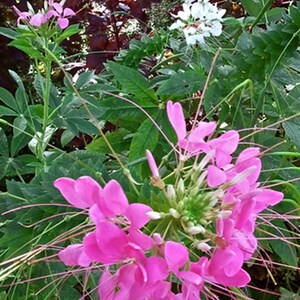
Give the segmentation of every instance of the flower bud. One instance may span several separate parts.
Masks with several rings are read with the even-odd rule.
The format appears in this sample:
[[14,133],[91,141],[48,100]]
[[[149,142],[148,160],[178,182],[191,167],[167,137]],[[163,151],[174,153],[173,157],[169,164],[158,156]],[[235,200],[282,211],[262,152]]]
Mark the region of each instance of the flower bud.
[[211,250],[211,245],[210,247],[207,243],[203,242],[201,242],[195,247],[198,249],[204,252],[207,252]]
[[170,200],[174,200],[176,197],[176,193],[174,188],[173,185],[168,185],[167,188],[167,196]]
[[163,244],[163,240],[160,234],[158,233],[154,233],[153,236],[154,243],[157,245],[161,245]]
[[169,212],[171,215],[172,216],[176,219],[179,219],[181,216],[178,211],[173,208],[171,208],[170,207]]
[[202,234],[200,233],[205,233],[205,228],[203,226],[199,225],[195,226],[193,226],[189,227],[187,231],[189,231],[187,232],[193,235]]
[[178,197],[181,198],[183,197],[185,189],[184,184],[184,182],[182,178],[180,178],[178,183],[177,188]]
[[146,214],[150,219],[154,220],[161,219],[162,217],[162,215],[158,212],[152,211],[147,212]]

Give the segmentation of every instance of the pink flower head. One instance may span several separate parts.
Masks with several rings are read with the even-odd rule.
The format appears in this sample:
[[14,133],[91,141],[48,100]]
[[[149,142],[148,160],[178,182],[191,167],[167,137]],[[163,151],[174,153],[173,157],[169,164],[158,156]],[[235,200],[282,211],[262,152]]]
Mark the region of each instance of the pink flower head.
[[62,2],[58,3],[55,3],[54,0],[49,0],[49,5],[54,9],[49,10],[46,15],[47,19],[49,19],[52,17],[57,17],[57,22],[59,26],[62,29],[66,29],[64,28],[68,27],[69,23],[68,17],[70,17],[76,15],[74,11],[72,9],[68,8],[63,9]]
[[54,186],[58,189],[66,200],[72,205],[77,208],[85,209],[83,208],[89,208],[95,203],[99,200],[102,189],[100,185],[96,181],[90,177],[86,176],[82,176],[76,180],[70,178],[64,177],[58,179],[54,182]]
[[30,20],[29,23],[31,25],[36,27],[40,27],[42,24],[46,23],[48,19],[42,14],[40,13],[36,13],[38,14],[33,15]]
[[149,150],[146,150],[146,154],[148,162],[149,165],[152,173],[154,177],[158,178],[159,177],[160,177],[158,169],[154,158],[152,154]]
[[17,25],[21,24],[20,23],[20,21],[25,20],[29,21],[31,16],[32,15],[28,12],[21,12],[17,7],[13,5],[13,8],[14,10],[17,14],[19,16],[17,20]]
[[190,132],[187,137],[186,126],[182,107],[180,103],[173,104],[172,100],[167,102],[167,114],[170,122],[176,133],[178,139],[178,143],[179,147],[187,151],[189,155],[193,155],[203,151],[208,152],[210,149],[204,140],[207,137],[212,134],[216,127],[216,124],[213,122],[199,122],[195,128]]
[[58,256],[61,261],[63,261],[65,265],[72,266],[81,266],[85,267],[90,265],[92,261],[87,255],[84,250],[82,244],[72,244],[74,245],[70,245],[66,248],[59,252]]

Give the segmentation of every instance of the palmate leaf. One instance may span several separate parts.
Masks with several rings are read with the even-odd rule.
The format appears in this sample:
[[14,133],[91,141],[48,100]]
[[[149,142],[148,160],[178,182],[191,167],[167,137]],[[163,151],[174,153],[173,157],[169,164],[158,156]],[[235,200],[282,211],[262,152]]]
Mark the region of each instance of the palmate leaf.
[[164,95],[170,96],[174,95],[173,99],[181,96],[188,95],[203,89],[206,78],[203,73],[192,70],[184,72],[172,76],[166,80],[163,81],[160,86],[156,93],[160,96],[166,96]]
[[110,61],[107,65],[108,65],[109,69],[121,84],[124,91],[128,93],[132,94],[141,100],[153,102],[157,102],[158,100],[153,89],[149,88],[149,84],[147,80],[136,70],[130,68]]
[[[129,161],[133,161],[145,157],[145,154],[147,149],[151,151],[153,151],[158,143],[159,133],[157,129],[150,119],[146,119],[141,125],[138,129],[134,136],[130,146],[129,153]],[[160,118],[161,114],[160,110],[153,119],[156,121]],[[139,165],[135,167],[136,171],[140,174],[142,165]]]

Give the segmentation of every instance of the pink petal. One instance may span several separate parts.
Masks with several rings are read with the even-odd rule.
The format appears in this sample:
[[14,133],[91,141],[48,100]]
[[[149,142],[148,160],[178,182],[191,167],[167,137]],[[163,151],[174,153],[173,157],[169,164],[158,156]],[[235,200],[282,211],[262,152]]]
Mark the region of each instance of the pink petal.
[[156,177],[160,177],[158,169],[154,158],[152,154],[149,150],[146,150],[146,154],[149,166],[151,170],[153,176]]
[[167,113],[169,120],[175,131],[177,135],[179,141],[185,138],[186,134],[186,125],[185,121],[182,107],[180,103],[177,103],[173,104],[172,101],[168,101],[167,106]]
[[58,3],[52,2],[51,6],[61,15],[63,11],[63,9],[62,5],[61,5]]
[[84,267],[89,266],[92,261],[86,254],[85,252],[82,244],[74,244],[69,246],[63,250],[59,252],[58,256],[60,260],[64,262],[65,265],[70,266],[82,266]]
[[267,206],[271,205],[275,205],[277,204],[283,199],[284,195],[283,193],[276,191],[268,189],[261,189],[261,193],[255,196],[256,204],[255,208],[254,209],[256,213],[263,211]]
[[231,287],[245,287],[251,280],[251,278],[247,272],[242,269],[235,274],[235,275],[230,277],[223,273],[224,274],[220,273],[214,278],[216,278],[216,282],[223,285]]
[[110,180],[105,186],[102,193],[101,197],[98,201],[97,203],[100,209],[105,216],[111,218],[109,217],[114,217],[120,215],[124,215],[129,205],[128,202],[127,198],[120,184],[115,180]]
[[124,215],[126,216],[130,223],[130,227],[134,229],[139,229],[141,228],[148,223],[150,219],[149,218],[146,213],[152,211],[151,207],[148,206],[144,204],[138,203],[134,203],[129,205]]
[[209,165],[207,169],[208,172],[207,177],[207,182],[209,187],[216,187],[226,182],[227,177],[225,172],[218,168],[212,165]]
[[199,122],[196,128],[195,127],[193,131],[191,131],[188,137],[189,142],[196,143],[200,141],[206,137],[212,134],[212,133],[216,128],[216,123],[214,122]]
[[69,8],[65,8],[63,12],[63,16],[66,17],[73,16],[77,14],[73,11],[73,10]]
[[58,24],[61,29],[63,29],[67,28],[69,24],[69,20],[66,18],[58,18],[57,21]]
[[98,289],[99,299],[108,300],[113,300],[114,298],[114,288],[115,290],[114,278],[110,272],[107,269],[100,277]]
[[53,10],[49,10],[46,14],[45,16],[48,20],[49,19],[53,17],[59,17],[59,14],[57,12]]
[[108,256],[112,257],[113,259],[122,261],[125,257],[124,251],[124,247],[128,244],[128,240],[127,236],[123,230],[112,222],[101,222],[96,229],[97,241],[99,248],[102,252]]
[[226,166],[231,163],[232,159],[231,155],[226,152],[225,152],[219,148],[218,147],[215,151],[215,153],[216,165],[220,168],[222,168]]
[[166,262],[163,258],[154,256],[152,256],[146,260],[144,264],[144,267],[147,273],[148,283],[153,283],[164,280],[169,274],[168,266]]
[[242,151],[239,155],[237,159],[236,164],[240,163],[244,161],[255,157],[259,155],[260,152],[259,148],[255,147],[251,147]]
[[199,275],[193,272],[187,271],[182,271],[177,274],[177,276],[182,280],[187,281],[195,285],[199,285],[203,283],[203,278]]
[[98,183],[92,178],[87,176],[83,176],[75,180],[70,178],[64,177],[58,179],[54,182],[54,186],[60,191],[63,196],[69,203],[78,208],[89,208],[100,198],[100,194],[102,189]]
[[219,137],[208,142],[210,146],[214,149],[220,149],[224,152],[228,154],[232,154],[237,148],[239,140],[239,135],[237,131],[232,130],[225,133]]
[[144,233],[138,230],[134,229],[135,230],[129,229],[129,235],[128,237],[130,242],[131,242],[137,245],[144,250],[150,250],[153,246],[153,240],[151,237]]
[[110,259],[107,258],[107,257],[100,249],[97,242],[97,237],[96,232],[91,232],[93,233],[89,233],[84,237],[83,242],[84,250],[87,255],[94,261],[101,263],[110,263]]
[[46,17],[40,13],[36,13],[38,14],[33,15],[30,20],[29,23],[31,25],[36,27],[40,27],[41,25],[47,21]]
[[189,255],[187,250],[185,246],[179,243],[171,241],[169,241],[165,243],[164,253],[166,261],[171,271],[175,273],[179,270],[178,269],[185,265],[188,260]]
[[100,210],[97,204],[94,204],[89,210],[89,216],[92,221],[95,225],[99,225],[98,224],[106,219],[102,212]]

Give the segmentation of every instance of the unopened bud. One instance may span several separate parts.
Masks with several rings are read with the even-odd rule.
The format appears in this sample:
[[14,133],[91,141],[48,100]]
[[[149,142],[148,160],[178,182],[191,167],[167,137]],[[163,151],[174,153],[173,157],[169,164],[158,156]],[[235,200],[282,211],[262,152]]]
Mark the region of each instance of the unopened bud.
[[231,210],[223,210],[219,212],[218,216],[222,218],[227,218],[231,216],[232,212]]
[[189,227],[187,231],[189,231],[187,232],[193,235],[204,233],[205,233],[205,228],[203,226],[199,225],[195,226],[193,226]]
[[204,252],[207,252],[211,250],[211,245],[210,247],[207,243],[203,242],[201,242],[195,247],[198,249]]
[[180,178],[177,186],[177,191],[179,198],[182,198],[184,194],[185,189],[184,184],[184,182],[182,178]]
[[159,212],[151,211],[149,212],[146,213],[146,214],[150,219],[154,220],[161,219],[162,217],[160,213]]
[[176,193],[174,188],[173,185],[168,185],[167,188],[167,195],[170,200],[174,200],[176,197]]
[[169,212],[175,219],[179,219],[181,216],[178,211],[173,208],[171,208],[170,207]]
[[163,244],[163,240],[160,234],[158,233],[154,233],[153,236],[154,243],[157,245],[159,245]]

